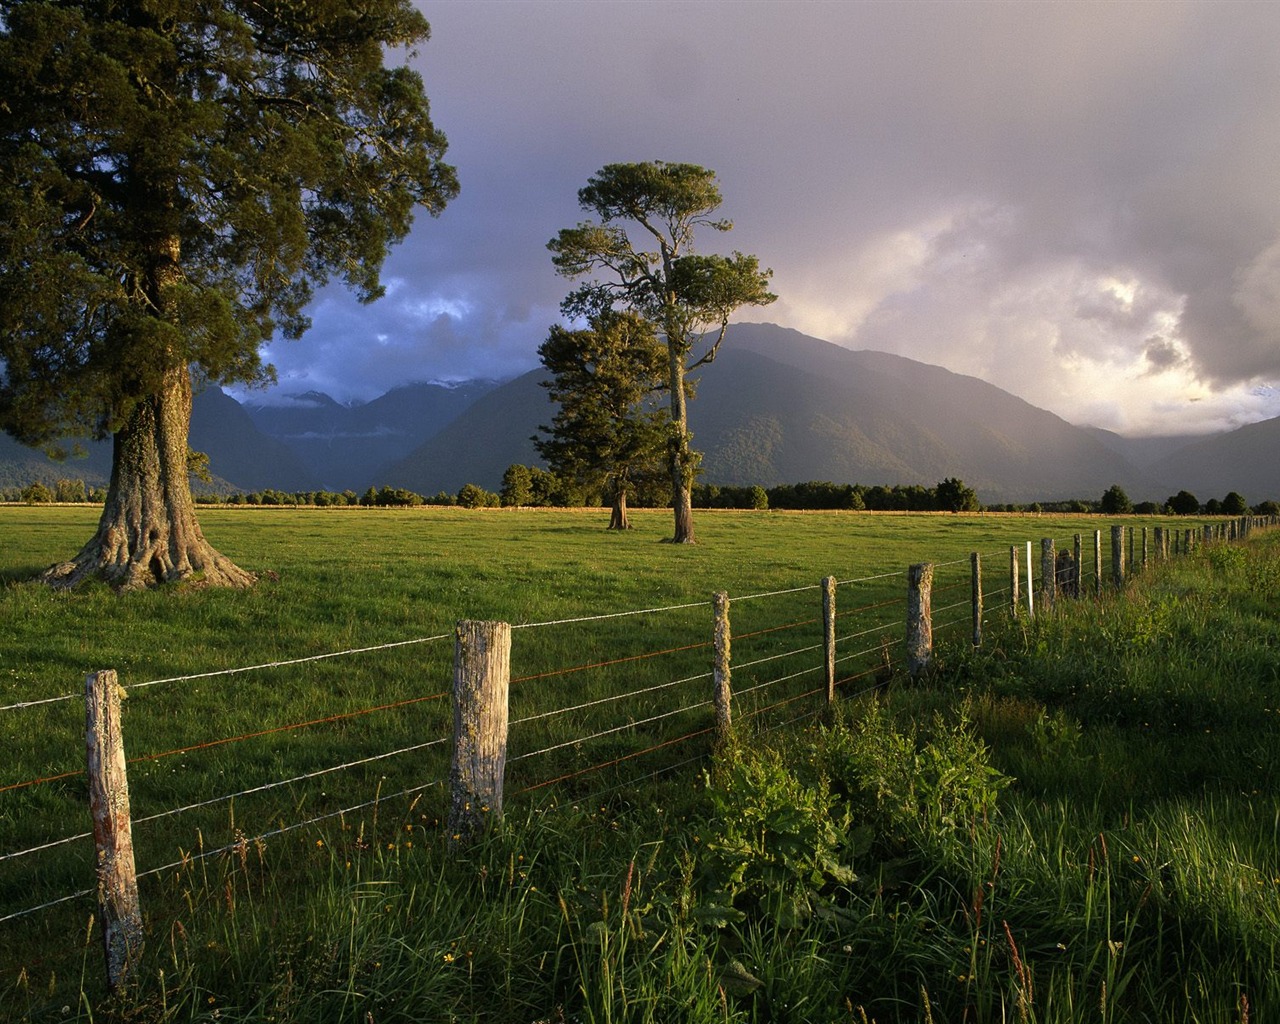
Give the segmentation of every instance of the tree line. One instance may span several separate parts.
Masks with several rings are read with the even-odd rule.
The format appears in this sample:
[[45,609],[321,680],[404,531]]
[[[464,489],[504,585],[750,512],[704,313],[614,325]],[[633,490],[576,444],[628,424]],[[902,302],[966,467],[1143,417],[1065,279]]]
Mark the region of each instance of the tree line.
[[[763,487],[697,483],[690,489],[693,509],[945,512],[1010,512],[1123,515],[1280,515],[1280,501],[1266,500],[1251,506],[1238,491],[1202,502],[1185,489],[1161,502],[1148,501],[1133,503],[1119,485],[1111,486],[1097,499],[1075,499],[1017,504],[981,504],[974,490],[952,476],[934,486],[838,484],[823,480]],[[530,507],[609,507],[609,497],[535,465],[512,464],[505,472],[498,492],[470,482],[455,492],[441,491],[431,496],[385,485],[363,491],[284,491],[272,489],[224,494],[208,491],[195,496],[198,504],[224,504],[236,506],[389,507],[441,506],[469,508]],[[0,489],[0,496],[6,502],[45,503],[104,503],[106,488],[86,486],[83,480],[60,479],[52,487],[42,482]],[[633,506],[644,508],[670,508],[670,492],[664,479],[632,480]]]

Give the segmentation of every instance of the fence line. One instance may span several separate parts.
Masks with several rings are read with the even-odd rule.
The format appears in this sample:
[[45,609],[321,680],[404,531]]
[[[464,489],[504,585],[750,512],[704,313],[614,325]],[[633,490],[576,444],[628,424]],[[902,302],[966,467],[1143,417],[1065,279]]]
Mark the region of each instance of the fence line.
[[[964,617],[939,621],[939,617],[962,608],[975,607],[975,624],[981,613],[981,599],[1017,592],[1017,546],[1013,546],[1009,585],[982,587],[978,552],[961,559],[912,567],[912,572],[888,572],[841,582],[828,580],[835,587],[904,577],[921,578],[926,589],[922,608],[910,613],[928,617],[927,644],[931,647],[932,633],[967,623]],[[881,654],[883,661],[835,681],[845,698],[871,692],[883,685],[880,673],[893,671],[887,642],[834,657],[834,646],[901,626],[900,618],[837,637],[832,633],[822,642],[737,662],[726,662],[740,672],[827,649],[830,667]],[[1032,586],[1029,542],[1026,586],[1029,612],[1035,610],[1030,597],[1035,590],[1042,613],[1052,609],[1054,598],[1073,580],[1079,597],[1085,596],[1085,552],[1077,533],[1074,548],[1047,538],[1043,544],[1044,564]],[[136,818],[133,824],[142,824],[306,781],[328,774],[446,744],[447,736],[348,761]],[[273,837],[445,785],[440,778],[286,825],[193,855],[186,852],[178,861],[137,873],[136,878],[146,878]],[[440,699],[448,694],[441,692],[130,758],[123,763],[134,764],[328,723]],[[527,751],[510,758],[513,764],[624,732],[642,730],[647,726],[711,707],[715,702],[708,698]],[[439,635],[230,669],[157,679],[124,688],[131,691],[165,683],[203,679],[313,662],[443,640],[448,634]],[[511,720],[508,726],[521,726],[710,679],[714,674],[708,671]],[[1112,589],[1120,589],[1133,573],[1148,566],[1146,529],[1142,536],[1142,561],[1137,561],[1134,530],[1112,529]],[[715,732],[708,726],[552,779],[528,785],[517,792],[526,793],[611,767]],[[784,695],[771,704],[753,706],[742,711],[743,720],[760,720],[798,702],[826,694],[826,700],[783,722],[775,721],[761,728],[776,729],[820,714],[832,691],[829,686]],[[1202,543],[1246,538],[1261,519],[1186,531],[1185,539],[1175,530],[1172,537],[1175,554],[1186,554]],[[598,669],[711,647],[711,641],[704,641],[520,677],[513,681],[528,681]],[[970,585],[970,578],[933,588],[933,570],[972,562],[972,598],[933,608],[930,596]],[[584,623],[711,606],[713,601],[698,602],[509,626],[522,629]],[[737,702],[825,669],[817,663],[777,677],[758,681],[730,691]],[[14,860],[88,838],[93,833],[85,832],[0,855],[0,862]],[[2,916],[0,924],[91,895],[88,888]],[[737,641],[812,625],[823,620],[810,618],[736,634],[727,629],[725,637]],[[822,590],[822,583],[753,594],[733,599],[733,604]],[[831,619],[863,614],[902,603],[901,597],[842,611],[831,609]],[[82,770],[0,786],[0,793],[46,782],[82,776]],[[1093,544],[1094,580],[1098,594],[1102,592],[1101,530]],[[0,706],[3,711],[67,701],[76,694]],[[1156,562],[1168,557],[1169,531],[1156,528]],[[644,778],[652,778],[698,760],[700,754],[657,770]],[[850,693],[847,684],[875,676],[873,684]],[[986,556],[994,561],[1006,557],[1005,549]],[[1053,571],[1045,567],[1053,555]],[[920,602],[906,601],[909,609]],[[976,625],[973,643],[979,643]],[[921,657],[932,653],[922,647]]]

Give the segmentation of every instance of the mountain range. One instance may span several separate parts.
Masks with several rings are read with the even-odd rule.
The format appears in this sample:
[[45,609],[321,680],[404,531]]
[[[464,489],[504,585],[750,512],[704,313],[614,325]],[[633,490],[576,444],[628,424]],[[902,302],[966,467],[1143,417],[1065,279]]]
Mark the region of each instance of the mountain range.
[[[933,485],[947,477],[960,477],[986,503],[1095,498],[1118,482],[1134,500],[1161,500],[1183,488],[1206,500],[1236,489],[1252,502],[1280,495],[1280,465],[1270,456],[1280,442],[1280,418],[1217,435],[1128,438],[1100,429],[1076,426],[979,379],[888,353],[851,350],[771,324],[734,324],[713,364],[701,373],[690,412],[695,448],[703,452],[703,481],[720,484],[775,484],[824,479],[840,483]],[[317,392],[238,401],[216,388],[206,388],[194,400],[191,446],[209,454],[211,471],[232,490],[357,490],[390,485],[429,495],[474,483],[496,491],[507,465],[540,463],[531,438],[553,416],[541,368],[504,382],[427,383],[402,386],[369,403],[345,405]],[[83,460],[53,466],[39,454],[0,437],[0,484],[11,486],[25,478],[81,477],[91,484],[106,480],[110,464],[109,445],[91,443]]]

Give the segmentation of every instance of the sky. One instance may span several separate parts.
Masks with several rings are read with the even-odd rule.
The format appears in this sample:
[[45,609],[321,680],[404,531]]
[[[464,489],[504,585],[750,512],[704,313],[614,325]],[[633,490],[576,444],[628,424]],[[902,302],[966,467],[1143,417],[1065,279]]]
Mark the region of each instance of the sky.
[[410,381],[512,377],[537,366],[537,351],[573,283],[556,276],[545,243],[583,218],[576,192],[606,163],[651,160],[696,163],[716,171],[733,232],[698,236],[699,252],[753,252],[773,273],[774,305],[746,310],[737,319],[773,322],[849,348],[886,351],[982,378],[1068,420],[1135,435],[1209,433],[1280,415],[1280,4],[1268,2],[850,2],[738,0],[443,0],[421,4],[433,34],[410,61],[423,75],[435,124],[446,133],[462,191],[436,219],[424,214],[384,266],[385,298],[363,307],[339,287],[326,288],[312,305],[313,329],[301,340],[268,346],[283,391],[322,390],[344,401],[367,400]]

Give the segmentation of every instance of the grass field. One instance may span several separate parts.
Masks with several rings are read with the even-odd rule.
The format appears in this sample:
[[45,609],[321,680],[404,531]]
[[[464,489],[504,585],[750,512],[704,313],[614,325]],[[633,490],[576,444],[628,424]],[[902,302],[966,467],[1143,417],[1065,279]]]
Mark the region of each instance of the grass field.
[[[860,1005],[882,1020],[965,1019],[966,1007],[1028,1007],[1006,984],[1010,943],[986,914],[988,960],[958,972],[981,987],[932,995],[935,964],[893,972],[881,994],[853,985],[846,965],[818,986],[830,999],[803,1012],[778,993],[812,972],[777,960],[783,948],[830,956],[812,906],[782,945],[757,958],[753,991],[731,999],[721,968],[770,938],[769,886],[698,894],[696,820],[716,798],[720,817],[751,819],[768,792],[794,808],[831,783],[835,772],[780,741],[774,762],[728,765],[729,793],[700,789],[697,763],[648,777],[707,751],[705,736],[672,742],[705,726],[711,593],[734,596],[734,665],[759,665],[734,674],[744,737],[760,735],[750,711],[812,689],[820,577],[835,575],[848,633],[879,627],[900,647],[904,569],[915,561],[939,562],[936,604],[958,642],[968,633],[969,552],[983,553],[989,592],[1007,585],[1008,546],[1053,536],[1061,547],[1111,524],[1098,518],[700,512],[697,547],[664,546],[669,513],[638,511],[632,532],[610,536],[598,511],[202,509],[201,520],[213,544],[251,570],[271,573],[250,593],[185,590],[117,597],[101,589],[59,595],[20,580],[73,551],[92,531],[95,509],[1,507],[2,705],[76,693],[86,672],[112,666],[130,692],[125,714],[134,820],[312,772],[315,777],[137,826],[140,871],[245,838],[236,850],[151,874],[142,885],[151,930],[145,991],[119,1013],[153,1019],[354,1019],[589,1019],[661,1019],[666,998],[702,1006],[707,1019],[856,1019]],[[1258,879],[1275,876],[1273,799],[1240,787],[1271,768],[1270,700],[1252,682],[1275,683],[1274,649],[1255,633],[1275,615],[1267,582],[1273,560],[1198,559],[1194,585],[1161,567],[1144,611],[1122,625],[1111,604],[1081,603],[1081,639],[1056,617],[1007,634],[974,657],[957,642],[947,694],[907,690],[882,712],[856,701],[825,743],[883,769],[858,715],[893,715],[875,731],[954,758],[975,779],[990,765],[1020,781],[1001,793],[998,829],[981,792],[939,824],[931,806],[895,819],[868,797],[860,854],[833,838],[844,860],[877,855],[882,873],[906,855],[909,890],[939,901],[940,880],[974,905],[963,872],[991,872],[991,859],[1050,874],[1085,856],[1098,878],[1097,838],[1171,792],[1196,803],[1164,808],[1150,841],[1202,844],[1192,874],[1202,901],[1240,882],[1217,879],[1225,843]],[[446,736],[453,622],[459,618],[500,618],[518,625],[512,650],[513,726],[508,831],[474,854],[469,881],[440,855],[438,788],[396,799],[448,770],[444,744],[330,773],[334,767]],[[0,856],[86,829],[82,776],[26,784],[82,767],[83,701],[70,700],[0,712],[7,767],[0,783]],[[86,1012],[100,997],[98,950],[83,945],[89,901],[79,900],[4,923],[0,1013]],[[1127,968],[1100,952],[1094,921],[1091,952],[1050,985],[1055,1017],[1039,1001],[1025,1019],[1064,1020],[1061,1000],[1090,998],[1104,1019],[1240,1020],[1226,965],[1204,982],[1220,1014],[1125,1018],[1117,987]],[[81,841],[0,863],[0,916],[92,885],[91,847]],[[613,941],[600,930],[619,910],[599,907],[603,874],[621,886],[629,865],[654,885],[649,925],[622,912]],[[1236,893],[1250,920],[1249,977],[1272,953],[1273,909],[1253,891]],[[320,951],[318,934],[373,926],[367,941],[402,950],[382,985],[350,934]],[[804,866],[834,921],[867,894]],[[237,675],[144,683],[413,640],[424,642]],[[709,855],[700,871],[749,878],[760,866],[742,835],[734,853]],[[898,943],[898,928],[883,885],[858,915]],[[253,844],[252,837],[381,796],[378,805]],[[606,953],[635,975],[637,1002],[596,974]],[[1162,678],[1135,687],[1124,668],[1140,652],[1160,661]],[[408,942],[397,929],[428,920],[452,937]],[[1070,890],[1058,874],[1058,915],[1101,893]],[[807,845],[820,848],[830,822],[814,809]],[[541,983],[513,965],[517,952],[542,960]],[[1123,944],[1138,920],[1109,922],[1106,942]],[[1114,1009],[1095,992],[1097,971],[1111,972]],[[966,819],[965,857],[943,841]],[[997,595],[987,600],[992,629],[1007,618]],[[359,914],[394,889],[383,918]],[[1167,979],[1147,985],[1148,1001],[1167,998]],[[661,686],[656,693],[604,705],[614,695]],[[1226,642],[1208,630],[1231,612]],[[909,733],[939,712],[947,726]],[[927,925],[950,934],[964,914]],[[697,929],[680,900],[706,910]],[[711,897],[736,903],[720,922]],[[865,661],[876,664],[879,633],[872,633]],[[978,735],[992,746],[990,759],[968,741]],[[470,976],[456,977],[462,942]],[[580,713],[533,718],[584,703]],[[1156,962],[1182,962],[1162,945]],[[788,708],[821,710],[805,697]]]

